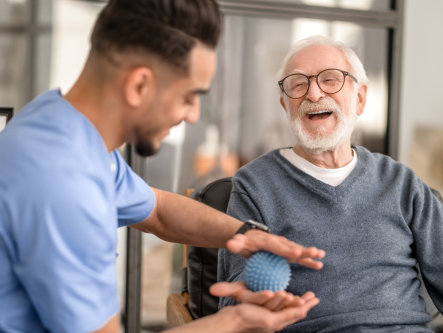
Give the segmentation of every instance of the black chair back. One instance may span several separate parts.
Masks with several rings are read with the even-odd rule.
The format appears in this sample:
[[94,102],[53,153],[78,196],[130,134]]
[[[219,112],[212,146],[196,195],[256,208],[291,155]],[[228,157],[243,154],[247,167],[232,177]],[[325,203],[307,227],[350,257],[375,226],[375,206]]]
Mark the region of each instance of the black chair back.
[[[219,299],[209,293],[209,287],[217,281],[217,272],[218,248],[205,248],[189,246],[188,251],[187,282],[185,282],[189,295],[188,308],[193,318],[195,319],[215,313],[218,309],[218,303]],[[191,198],[206,204],[225,213],[226,211],[232,186],[231,177],[216,180],[200,188],[198,188],[192,193]]]

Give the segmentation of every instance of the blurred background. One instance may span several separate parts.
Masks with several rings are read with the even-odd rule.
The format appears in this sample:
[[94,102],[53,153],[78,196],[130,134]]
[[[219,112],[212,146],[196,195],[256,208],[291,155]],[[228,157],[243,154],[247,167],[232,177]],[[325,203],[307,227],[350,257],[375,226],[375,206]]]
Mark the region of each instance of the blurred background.
[[[280,1],[240,0],[219,2],[225,14],[223,35],[218,48],[218,68],[210,94],[203,97],[200,123],[194,125],[180,124],[166,139],[158,155],[148,158],[139,158],[126,147],[121,149],[135,170],[152,186],[179,193],[219,177],[230,176],[243,164],[274,148],[292,145],[293,139],[280,104],[276,73],[284,56],[294,41],[315,34],[325,35],[342,41],[353,48],[362,60],[368,72],[369,82],[367,106],[359,121],[353,140],[373,151],[385,153],[413,168],[429,185],[443,192],[443,106],[441,102],[443,69],[442,61],[443,41],[440,35],[443,30],[443,2],[434,0],[290,0]],[[93,22],[106,1],[66,0],[0,0],[0,107],[13,107],[15,113],[34,97],[48,89],[59,88],[64,93],[70,88],[80,72],[89,48],[88,39]],[[132,234],[125,229],[119,230],[118,270],[124,326],[121,331],[136,332],[139,328],[145,332],[156,332],[165,327],[167,294],[180,289],[180,246],[164,242],[152,236]],[[128,317],[133,319],[136,329],[128,327]]]

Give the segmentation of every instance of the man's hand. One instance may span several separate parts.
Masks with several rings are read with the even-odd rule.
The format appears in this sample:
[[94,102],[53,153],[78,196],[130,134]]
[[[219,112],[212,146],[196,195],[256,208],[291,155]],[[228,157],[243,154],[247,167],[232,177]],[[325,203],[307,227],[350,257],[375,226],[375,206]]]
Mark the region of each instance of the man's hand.
[[267,233],[259,230],[250,230],[243,234],[237,234],[227,242],[227,248],[234,253],[239,253],[245,257],[249,257],[254,253],[260,250],[268,251],[286,258],[291,263],[297,263],[313,269],[320,269],[323,267],[323,263],[315,260],[325,257],[325,251],[312,247],[307,248],[291,241],[284,237]]
[[218,282],[211,286],[210,293],[218,297],[224,297],[228,296],[236,300],[241,303],[248,303],[264,307],[271,311],[279,311],[291,307],[301,307],[305,306],[307,302],[316,302],[313,306],[319,303],[313,292],[307,292],[301,297],[285,291],[281,291],[273,292],[269,290],[254,292],[247,288],[244,282],[235,282],[231,283],[227,282]]
[[211,294],[220,297],[231,297],[242,303],[236,306],[223,308],[219,313],[223,313],[224,309],[228,309],[238,311],[241,319],[245,328],[244,332],[273,332],[281,329],[293,323],[305,318],[310,310],[320,302],[311,291],[300,297],[284,291],[273,292],[267,291],[253,292],[247,289],[243,282],[228,283],[226,282],[219,282],[210,287]]
[[179,326],[164,332],[173,333],[222,332],[241,333],[271,333],[280,330],[289,325],[305,318],[309,310],[318,303],[318,299],[314,298],[305,302],[304,305],[297,307],[290,307],[277,311],[271,311],[263,307],[251,304],[241,304],[233,306],[229,306],[225,307],[216,313],[193,321],[185,325]]

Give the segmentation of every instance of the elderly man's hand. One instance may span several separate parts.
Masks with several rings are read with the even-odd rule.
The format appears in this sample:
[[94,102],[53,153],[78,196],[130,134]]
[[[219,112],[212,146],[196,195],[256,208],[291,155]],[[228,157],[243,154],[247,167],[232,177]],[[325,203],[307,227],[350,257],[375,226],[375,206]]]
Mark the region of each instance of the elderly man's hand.
[[308,248],[293,242],[284,237],[267,233],[259,230],[250,230],[243,234],[237,234],[227,242],[227,248],[234,253],[238,253],[247,258],[257,251],[264,250],[281,256],[287,258],[290,263],[298,263],[307,267],[315,269],[320,269],[324,266],[322,262],[317,261],[317,259],[322,259],[325,255],[325,251],[319,249],[315,247],[310,247]]

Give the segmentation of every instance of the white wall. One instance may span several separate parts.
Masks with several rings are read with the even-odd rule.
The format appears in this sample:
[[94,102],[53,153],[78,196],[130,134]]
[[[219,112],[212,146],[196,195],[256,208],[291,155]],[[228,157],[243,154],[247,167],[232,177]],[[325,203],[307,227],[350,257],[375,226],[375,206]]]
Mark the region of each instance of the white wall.
[[89,48],[89,37],[95,20],[98,14],[99,10],[103,7],[103,3],[84,3],[79,1],[65,0],[58,0],[53,2],[53,27],[50,76],[50,88],[60,88],[62,93],[66,93],[74,83],[80,73],[88,54]]
[[[400,135],[399,160],[407,165],[411,165],[410,154],[410,149],[414,139],[414,133],[416,126],[425,125],[443,130],[443,50],[443,1],[437,0],[405,0],[405,7],[403,65],[401,95]],[[441,142],[441,149],[443,149],[443,142]]]

